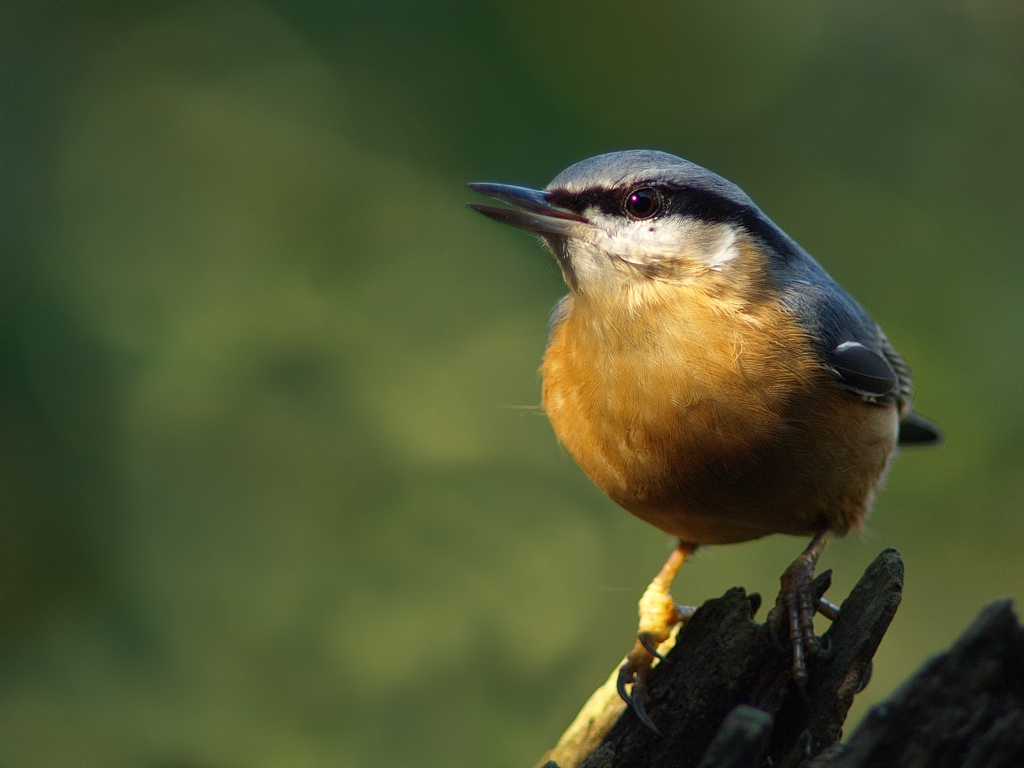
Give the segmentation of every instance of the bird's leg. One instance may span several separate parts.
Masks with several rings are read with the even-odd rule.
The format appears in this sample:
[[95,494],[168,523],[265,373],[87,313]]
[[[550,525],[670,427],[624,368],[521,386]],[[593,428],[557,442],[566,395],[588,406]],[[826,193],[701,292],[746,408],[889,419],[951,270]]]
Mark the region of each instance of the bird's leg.
[[[633,707],[639,719],[654,732],[658,732],[645,711],[646,679],[655,658],[662,658],[657,648],[669,638],[673,627],[691,617],[695,609],[676,605],[669,591],[676,574],[688,556],[694,552],[698,545],[692,543],[680,542],[657,575],[646,589],[638,604],[639,622],[637,641],[619,672],[617,688],[620,696]],[[628,694],[625,687],[632,683],[632,690]]]
[[831,531],[823,530],[816,534],[808,546],[786,570],[780,578],[781,586],[777,601],[767,620],[776,636],[783,627],[788,630],[793,656],[792,678],[803,688],[808,678],[805,660],[808,654],[821,652],[820,644],[814,632],[813,620],[815,613],[819,611],[833,619],[838,616],[838,608],[826,600],[813,600],[810,589],[818,561],[831,537]]

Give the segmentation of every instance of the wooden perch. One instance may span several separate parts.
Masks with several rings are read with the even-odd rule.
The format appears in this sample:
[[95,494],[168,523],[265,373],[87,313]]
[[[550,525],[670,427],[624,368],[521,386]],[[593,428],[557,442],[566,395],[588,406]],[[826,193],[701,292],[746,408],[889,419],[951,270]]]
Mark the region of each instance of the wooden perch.
[[[1024,635],[1007,601],[988,607],[947,653],[931,661],[886,702],[874,708],[844,747],[839,743],[844,719],[856,693],[868,680],[871,660],[900,602],[903,576],[902,560],[895,550],[884,550],[870,566],[841,607],[841,614],[822,638],[825,653],[809,658],[810,679],[804,691],[791,684],[789,646],[775,641],[768,626],[752,621],[761,599],[737,587],[701,607],[679,634],[674,648],[651,674],[649,714],[664,736],[652,733],[627,709],[595,748],[592,740],[583,755],[573,751],[571,738],[560,754],[553,750],[546,768],[578,764],[585,768],[848,768],[1024,767]],[[814,593],[820,597],[830,586],[829,571],[814,581]]]
[[817,765],[833,768],[891,768],[962,766],[966,768],[1017,768],[1024,765],[1024,633],[1007,599],[987,606],[948,651],[929,661],[889,699],[873,708],[834,759]]

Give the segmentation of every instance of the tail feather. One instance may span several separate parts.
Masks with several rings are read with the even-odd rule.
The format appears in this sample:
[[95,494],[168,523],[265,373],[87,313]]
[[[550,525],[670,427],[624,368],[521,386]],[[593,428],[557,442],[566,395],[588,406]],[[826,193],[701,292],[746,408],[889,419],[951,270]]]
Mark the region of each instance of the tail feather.
[[932,422],[914,411],[910,411],[901,419],[898,441],[900,445],[933,446],[941,445],[945,440],[941,430]]

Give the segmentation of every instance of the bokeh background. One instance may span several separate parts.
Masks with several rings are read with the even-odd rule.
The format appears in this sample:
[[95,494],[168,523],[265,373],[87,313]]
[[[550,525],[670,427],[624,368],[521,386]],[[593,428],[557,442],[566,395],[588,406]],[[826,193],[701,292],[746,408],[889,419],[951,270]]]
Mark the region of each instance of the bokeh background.
[[[636,599],[671,547],[666,537],[613,507],[560,450],[536,404],[548,308],[564,291],[557,269],[531,238],[465,210],[471,179],[542,185],[569,163],[613,148],[656,147],[697,160],[740,184],[874,313],[917,372],[918,408],[945,426],[946,447],[900,456],[867,530],[831,546],[822,564],[836,569],[832,599],[841,599],[880,548],[899,547],[907,565],[906,594],[854,719],[959,633],[984,603],[1024,591],[1024,184],[1024,12],[1020,3],[986,0],[927,2],[513,2],[76,2],[4,0],[0,15],[0,765],[214,768],[289,766],[528,766],[551,744],[633,641]],[[780,537],[703,552],[678,579],[676,599],[697,604],[738,583],[773,599],[781,571],[806,542]]]

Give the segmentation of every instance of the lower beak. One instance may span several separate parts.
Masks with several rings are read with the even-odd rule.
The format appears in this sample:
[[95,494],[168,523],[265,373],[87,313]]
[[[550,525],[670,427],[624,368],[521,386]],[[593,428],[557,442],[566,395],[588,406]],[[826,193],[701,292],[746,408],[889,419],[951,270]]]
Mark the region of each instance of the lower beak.
[[579,225],[588,223],[587,218],[568,210],[552,205],[547,201],[545,192],[516,186],[488,183],[474,183],[467,185],[470,189],[483,195],[510,204],[513,208],[470,203],[466,205],[495,220],[526,230],[543,234],[570,236],[579,231]]

